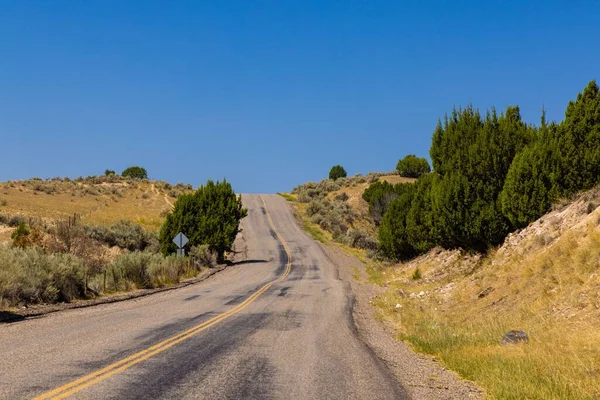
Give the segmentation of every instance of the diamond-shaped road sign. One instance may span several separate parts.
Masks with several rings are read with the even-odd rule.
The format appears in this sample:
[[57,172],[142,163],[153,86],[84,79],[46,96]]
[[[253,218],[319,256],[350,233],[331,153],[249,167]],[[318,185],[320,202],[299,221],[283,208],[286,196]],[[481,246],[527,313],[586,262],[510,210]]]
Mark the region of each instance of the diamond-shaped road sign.
[[173,240],[173,241],[180,249],[184,247],[188,242],[189,241],[187,237],[182,233],[181,232],[176,235],[176,236]]

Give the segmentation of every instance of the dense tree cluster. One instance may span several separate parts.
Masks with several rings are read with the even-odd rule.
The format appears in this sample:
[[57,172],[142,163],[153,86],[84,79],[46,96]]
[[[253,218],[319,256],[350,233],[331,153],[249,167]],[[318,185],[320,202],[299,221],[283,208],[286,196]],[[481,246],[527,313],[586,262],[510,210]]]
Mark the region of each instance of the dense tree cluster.
[[428,162],[425,158],[419,158],[411,154],[398,161],[396,168],[400,176],[404,177],[413,178],[417,178],[424,174],[429,173],[431,169]]
[[[600,96],[598,87],[593,80],[575,100],[569,103],[563,122],[547,124],[543,113],[541,125],[537,127],[523,123],[518,107],[509,107],[499,116],[493,108],[484,116],[472,107],[456,110],[439,122],[433,134],[430,154],[434,172],[422,175],[417,181],[413,190],[401,195],[395,195],[383,184],[378,188],[370,188],[365,199],[371,204],[374,198],[395,199],[387,203],[379,231],[380,249],[385,256],[395,259],[406,259],[436,246],[451,248],[460,247],[479,251],[483,251],[502,242],[508,233],[526,225],[543,215],[558,198],[588,189],[600,183]],[[376,194],[380,190],[387,190],[388,195]]]
[[176,252],[177,246],[171,241],[179,232],[183,232],[189,239],[189,246],[208,245],[211,251],[216,252],[219,263],[223,261],[225,251],[229,251],[238,232],[240,220],[247,215],[247,209],[242,207],[241,196],[237,196],[229,183],[224,180],[215,182],[209,180],[205,186],[200,186],[195,193],[180,195],[175,203],[174,208],[167,216],[160,232],[160,245],[162,253],[166,255]]

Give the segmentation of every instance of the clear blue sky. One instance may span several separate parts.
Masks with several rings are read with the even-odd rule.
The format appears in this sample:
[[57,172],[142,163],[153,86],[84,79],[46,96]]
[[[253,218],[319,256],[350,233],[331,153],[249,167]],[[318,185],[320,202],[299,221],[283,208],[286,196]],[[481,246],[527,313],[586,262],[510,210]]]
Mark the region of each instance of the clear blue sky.
[[526,120],[537,123],[544,104],[551,120],[562,120],[566,104],[592,79],[600,79],[600,1],[315,1],[12,1],[0,2],[0,180],[100,174],[107,168],[119,171],[132,164],[146,166],[151,178],[197,185],[209,179],[227,178],[239,192],[272,192],[289,190],[297,184],[325,177],[333,164],[342,164],[350,174],[393,170],[398,159],[409,153],[427,157],[435,122],[454,106],[471,104],[482,109],[518,104]]

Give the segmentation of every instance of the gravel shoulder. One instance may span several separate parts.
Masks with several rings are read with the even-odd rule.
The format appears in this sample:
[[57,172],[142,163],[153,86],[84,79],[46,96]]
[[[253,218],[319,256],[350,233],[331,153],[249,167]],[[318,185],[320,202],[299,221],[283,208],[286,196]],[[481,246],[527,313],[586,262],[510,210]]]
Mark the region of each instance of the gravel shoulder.
[[359,336],[367,345],[386,365],[413,399],[481,399],[485,397],[484,392],[473,383],[462,379],[457,374],[441,365],[437,360],[430,356],[416,353],[405,343],[394,339],[394,331],[376,318],[376,309],[370,304],[370,300],[384,289],[369,283],[365,265],[355,257],[334,245],[326,246],[318,243],[324,253],[338,270],[340,279],[348,283],[354,297],[352,314]]

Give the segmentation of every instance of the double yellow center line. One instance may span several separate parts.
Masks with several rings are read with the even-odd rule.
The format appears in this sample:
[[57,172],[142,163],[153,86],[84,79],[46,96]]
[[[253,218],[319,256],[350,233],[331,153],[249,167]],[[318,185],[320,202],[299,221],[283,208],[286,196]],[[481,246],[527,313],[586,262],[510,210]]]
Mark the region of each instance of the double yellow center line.
[[261,196],[261,200],[265,209],[269,225],[284,248],[288,259],[285,270],[279,277],[267,283],[241,303],[222,313],[192,328],[171,337],[146,349],[132,355],[110,365],[55,389],[34,398],[34,400],[59,399],[63,399],[87,388],[144,361],[145,360],[170,348],[215,325],[231,316],[236,314],[243,310],[274,284],[282,281],[287,278],[291,270],[292,259],[291,252],[287,244],[275,229],[272,219],[265,202]]

